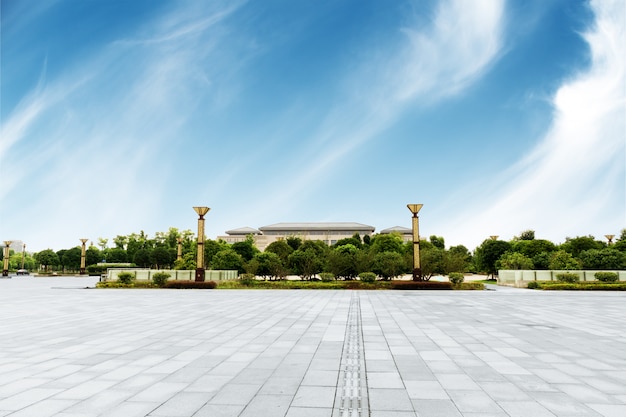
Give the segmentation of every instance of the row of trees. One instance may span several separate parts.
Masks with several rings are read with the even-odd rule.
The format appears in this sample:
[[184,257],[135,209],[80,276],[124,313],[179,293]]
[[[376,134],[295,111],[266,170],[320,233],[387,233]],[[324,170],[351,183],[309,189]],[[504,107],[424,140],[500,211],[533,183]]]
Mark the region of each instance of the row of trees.
[[[412,271],[413,242],[404,242],[399,234],[378,235],[361,237],[356,234],[329,247],[321,241],[303,241],[296,236],[271,243],[263,252],[257,250],[252,236],[231,245],[221,240],[206,239],[204,247],[207,268],[237,270],[241,273],[249,273],[276,280],[292,273],[308,280],[321,273],[331,273],[338,279],[354,279],[360,272],[373,272],[383,279],[391,279]],[[535,239],[534,231],[528,230],[509,241],[487,239],[472,253],[463,245],[446,248],[444,238],[434,235],[420,242],[420,255],[423,278],[428,279],[434,275],[446,275],[452,272],[469,272],[494,274],[500,269],[601,269],[605,270],[626,269],[626,228],[612,246],[591,236],[568,238],[560,246],[543,239]],[[143,232],[113,238],[113,247],[108,246],[108,239],[99,238],[97,247],[93,244],[86,250],[86,266],[101,262],[114,263],[134,263],[139,267],[195,269],[197,247],[194,233],[189,230],[180,231],[172,227],[166,232],[157,234],[151,239]],[[35,264],[46,270],[77,271],[80,267],[81,250],[79,246],[55,252],[51,248],[26,257],[26,269],[35,269]],[[11,254],[12,269],[22,261],[21,254]],[[178,242],[182,245],[182,257],[177,259]]]

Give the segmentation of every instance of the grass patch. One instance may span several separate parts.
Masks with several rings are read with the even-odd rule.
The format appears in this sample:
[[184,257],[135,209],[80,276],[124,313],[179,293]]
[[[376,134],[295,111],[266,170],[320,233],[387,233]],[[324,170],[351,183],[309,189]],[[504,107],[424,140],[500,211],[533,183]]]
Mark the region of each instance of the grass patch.
[[96,288],[159,288],[151,281],[134,281],[129,284],[127,284],[117,281],[108,281],[104,282],[99,282],[96,284]]

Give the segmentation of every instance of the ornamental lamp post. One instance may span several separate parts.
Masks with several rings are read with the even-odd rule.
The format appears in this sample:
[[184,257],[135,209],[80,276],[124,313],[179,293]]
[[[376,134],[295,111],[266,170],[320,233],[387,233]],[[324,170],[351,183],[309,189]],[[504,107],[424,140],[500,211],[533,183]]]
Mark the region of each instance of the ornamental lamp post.
[[182,258],[182,243],[183,239],[180,237],[178,238],[177,239],[177,260],[183,259]]
[[23,245],[22,258],[21,267],[22,271],[24,269],[25,261],[25,250],[26,246],[24,243]]
[[3,254],[3,267],[2,276],[6,278],[9,274],[9,262],[10,250],[10,246],[12,243],[12,241],[4,241],[5,246]]
[[208,207],[192,207],[199,216],[198,223],[197,252],[197,263],[195,281],[199,282],[203,282],[205,277],[204,252],[204,215],[211,209]]
[[86,259],[86,243],[89,239],[79,239],[82,243],[81,252],[80,271],[80,275],[84,275],[86,273],[85,269]]
[[497,235],[492,235],[490,236],[491,240],[495,240],[494,241],[498,239],[499,236]]
[[423,204],[407,204],[407,206],[413,215],[412,220],[413,256],[413,271],[412,273],[414,281],[422,281],[422,275],[420,262],[419,241],[419,220],[418,215],[419,210],[423,207]]
[[608,241],[608,245],[610,246],[612,244],[613,238],[616,236],[612,234],[608,234],[604,236],[606,237]]

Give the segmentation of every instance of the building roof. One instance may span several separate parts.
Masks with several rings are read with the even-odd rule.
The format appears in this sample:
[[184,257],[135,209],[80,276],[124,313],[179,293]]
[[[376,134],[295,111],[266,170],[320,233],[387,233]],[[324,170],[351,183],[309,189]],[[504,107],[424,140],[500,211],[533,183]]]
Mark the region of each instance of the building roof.
[[382,234],[388,234],[394,232],[398,232],[402,234],[412,234],[412,229],[400,226],[395,226],[380,231],[379,233]]
[[283,231],[287,232],[300,231],[360,231],[373,233],[376,227],[353,222],[319,222],[289,223],[283,222],[261,227],[258,229],[263,232],[272,231]]
[[239,228],[226,231],[225,233],[229,235],[248,235],[250,234],[257,235],[262,233],[258,230],[250,227],[241,227],[243,228]]

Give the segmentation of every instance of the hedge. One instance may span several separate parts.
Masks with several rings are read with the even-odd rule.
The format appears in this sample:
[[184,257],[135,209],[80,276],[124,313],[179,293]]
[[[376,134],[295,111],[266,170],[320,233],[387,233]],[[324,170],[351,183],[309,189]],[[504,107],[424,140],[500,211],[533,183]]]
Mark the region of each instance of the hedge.
[[391,285],[391,289],[400,290],[452,290],[453,288],[452,283],[448,282],[428,281],[392,281]]

